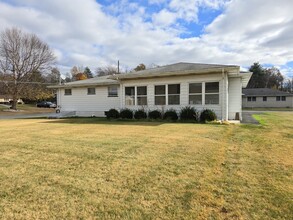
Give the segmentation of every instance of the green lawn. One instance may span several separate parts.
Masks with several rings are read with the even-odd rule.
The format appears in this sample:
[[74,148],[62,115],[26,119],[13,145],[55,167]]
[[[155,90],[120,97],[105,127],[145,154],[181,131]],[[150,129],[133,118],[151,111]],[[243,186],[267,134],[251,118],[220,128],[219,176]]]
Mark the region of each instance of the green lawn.
[[262,125],[226,125],[142,122],[114,122],[98,119],[72,119],[48,120],[44,119],[0,120],[0,219],[263,219],[293,219],[293,112],[280,112],[259,115]]
[[48,113],[55,112],[55,109],[51,108],[37,108],[36,105],[32,104],[21,104],[17,105],[17,110],[20,110],[18,111],[6,111],[9,110],[9,107],[7,107],[0,105],[0,116],[3,115],[7,116],[10,115],[18,115],[31,114]]

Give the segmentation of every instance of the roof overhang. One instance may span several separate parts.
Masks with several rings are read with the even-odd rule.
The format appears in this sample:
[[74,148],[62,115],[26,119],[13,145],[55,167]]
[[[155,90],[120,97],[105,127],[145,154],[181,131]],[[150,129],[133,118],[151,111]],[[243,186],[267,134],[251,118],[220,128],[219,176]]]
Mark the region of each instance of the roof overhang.
[[67,83],[58,85],[47,86],[47,88],[55,89],[64,88],[72,88],[89,87],[106,86],[113,85],[117,85],[121,84],[117,81],[117,82],[112,81],[114,82],[102,82],[96,83],[98,82],[94,83],[95,82],[91,83],[77,84],[65,84]]
[[232,78],[236,78],[240,77],[241,79],[242,84],[242,88],[246,88],[247,85],[253,73],[251,72],[244,72],[240,71],[242,72],[228,74],[229,77]]

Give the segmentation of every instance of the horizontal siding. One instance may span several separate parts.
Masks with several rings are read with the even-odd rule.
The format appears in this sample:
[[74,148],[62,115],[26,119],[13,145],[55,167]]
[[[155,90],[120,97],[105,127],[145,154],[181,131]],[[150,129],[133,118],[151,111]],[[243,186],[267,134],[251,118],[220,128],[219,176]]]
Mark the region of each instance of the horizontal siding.
[[111,108],[120,108],[120,102],[119,85],[118,88],[118,97],[108,97],[108,87],[106,86],[95,87],[96,91],[96,95],[87,95],[87,88],[72,88],[72,95],[64,95],[64,89],[60,89],[58,94],[60,101],[58,102],[61,108],[61,112],[75,111],[78,115],[87,116],[94,115],[99,116],[103,116],[103,112],[108,110]]
[[263,101],[263,96],[259,96],[261,97],[256,97],[256,101],[252,101],[248,102],[247,99],[247,97],[243,97],[242,99],[242,103],[243,107],[251,108],[258,107],[273,107],[292,108],[293,106],[293,97],[286,97],[286,101],[276,101],[276,97],[267,97],[267,101]]
[[241,98],[242,94],[241,85],[241,79],[239,78],[230,78],[229,81],[229,119],[235,119],[236,115],[238,112],[241,119],[241,110],[242,112],[241,105]]

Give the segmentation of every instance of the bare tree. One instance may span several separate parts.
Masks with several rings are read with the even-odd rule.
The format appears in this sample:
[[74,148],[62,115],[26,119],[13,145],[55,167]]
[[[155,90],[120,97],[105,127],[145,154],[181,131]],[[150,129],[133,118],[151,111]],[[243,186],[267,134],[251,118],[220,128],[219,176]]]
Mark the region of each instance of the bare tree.
[[118,74],[118,69],[115,67],[111,66],[107,66],[105,67],[101,67],[97,68],[95,72],[97,76],[102,76],[111,75]]
[[50,69],[51,64],[53,64],[55,60],[55,57],[52,51],[46,43],[41,40],[34,34],[24,32],[17,28],[8,28],[3,31],[0,36],[0,75],[3,81],[9,92],[13,96],[13,101],[12,108],[16,109],[17,100],[25,88],[26,83],[28,83],[35,72],[43,72]]

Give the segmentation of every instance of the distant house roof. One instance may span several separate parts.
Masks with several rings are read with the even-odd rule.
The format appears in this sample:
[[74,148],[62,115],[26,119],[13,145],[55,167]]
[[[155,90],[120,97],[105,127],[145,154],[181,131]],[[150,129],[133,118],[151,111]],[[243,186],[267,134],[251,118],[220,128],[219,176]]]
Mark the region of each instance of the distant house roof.
[[245,88],[247,89],[242,89],[242,92],[244,96],[293,96],[293,94],[286,92],[280,91],[280,90],[265,88]]
[[144,70],[136,72],[132,72],[124,74],[119,74],[107,76],[97,77],[89,79],[66,83],[61,85],[48,86],[48,88],[63,88],[91,86],[107,85],[116,84],[118,85],[120,80],[135,79],[151,78],[160,77],[177,76],[181,75],[202,74],[207,74],[218,73],[223,71],[228,73],[231,77],[235,76],[236,77],[242,77],[242,86],[245,87],[250,79],[252,73],[248,72],[240,72],[240,67],[236,65],[207,64],[197,63],[185,63],[181,62],[177,63],[159,67]]

